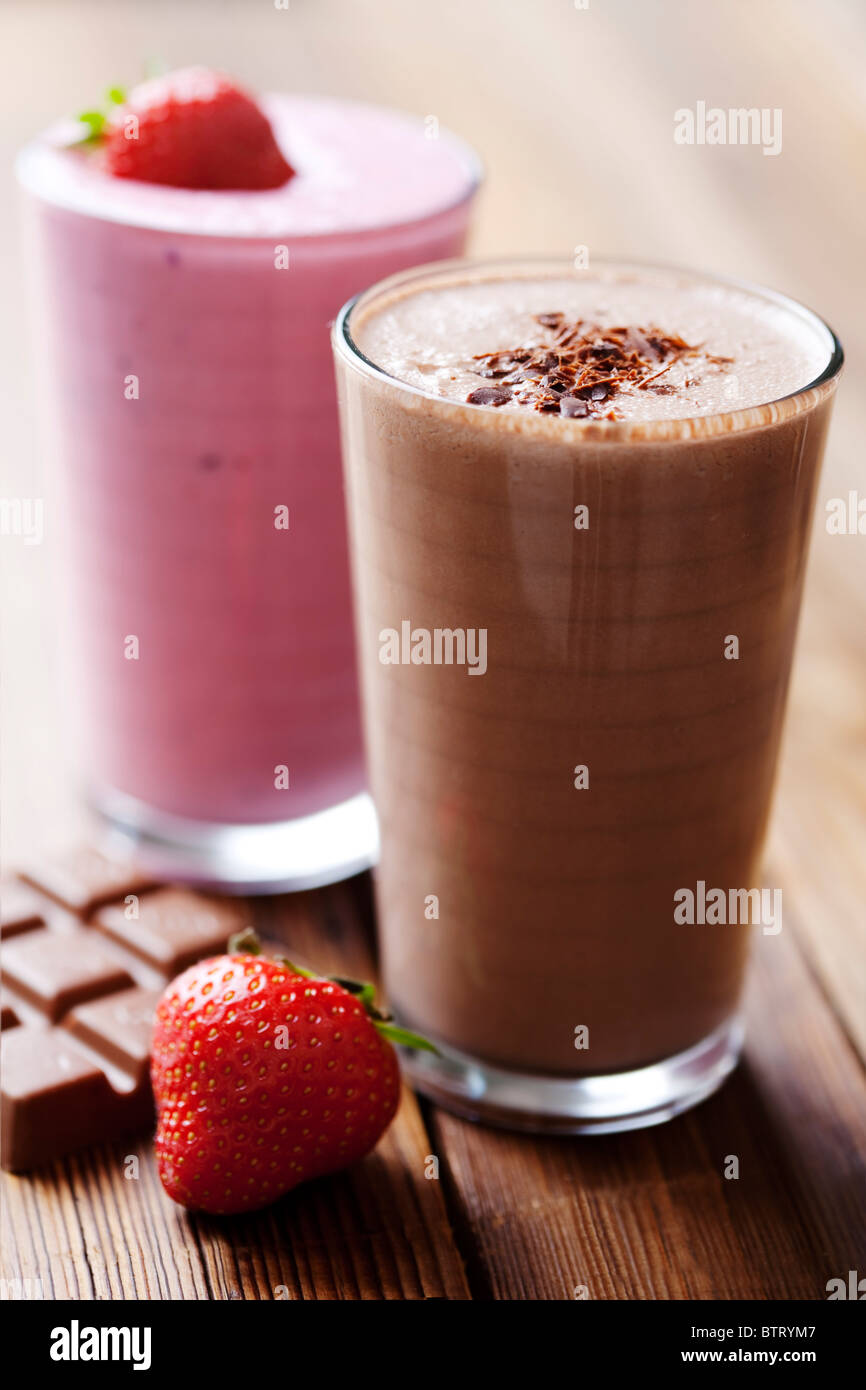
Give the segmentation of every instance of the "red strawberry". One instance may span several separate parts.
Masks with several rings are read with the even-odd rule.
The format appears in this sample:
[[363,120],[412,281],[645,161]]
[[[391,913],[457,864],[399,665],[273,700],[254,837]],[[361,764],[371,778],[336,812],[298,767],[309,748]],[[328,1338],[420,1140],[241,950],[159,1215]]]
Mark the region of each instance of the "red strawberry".
[[430,1045],[388,1025],[372,1006],[372,987],[316,977],[286,962],[232,950],[259,950],[254,934],[246,933],[230,942],[230,954],[204,960],[183,973],[169,985],[157,1007],[152,1049],[152,1079],[158,1114],[156,1153],[160,1177],[168,1194],[181,1205],[218,1214],[258,1209],[308,1179],[338,1170],[370,1152],[393,1118],[399,1101],[399,1067],[390,1038],[419,1046]]
[[147,82],[133,90],[124,110],[100,128],[105,166],[113,176],[192,189],[259,190],[274,188],[286,183],[295,173],[281,153],[267,118],[254,101],[225,75],[202,68],[187,68]]

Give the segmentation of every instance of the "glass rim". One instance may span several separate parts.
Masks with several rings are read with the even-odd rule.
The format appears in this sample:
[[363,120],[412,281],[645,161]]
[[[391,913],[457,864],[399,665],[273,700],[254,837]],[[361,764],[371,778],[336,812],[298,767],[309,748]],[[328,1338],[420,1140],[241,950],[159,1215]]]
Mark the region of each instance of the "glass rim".
[[820,373],[809,382],[782,396],[748,406],[690,416],[611,420],[571,417],[527,411],[510,413],[562,438],[572,436],[614,441],[632,433],[649,442],[655,437],[691,437],[718,432],[719,423],[724,421],[731,430],[755,428],[770,421],[760,413],[798,399],[836,380],[844,363],[844,351],[838,336],[824,318],[801,301],[755,282],[667,262],[640,261],[629,257],[596,257],[584,272],[566,257],[530,254],[477,258],[455,258],[412,268],[384,278],[348,299],[334,321],[332,336],[334,351],[361,370],[398,390],[446,408],[491,415],[488,407],[435,394],[392,375],[365,354],[352,335],[351,324],[354,311],[390,291],[416,281],[435,281],[463,271],[493,279],[497,271],[559,272],[568,275],[591,274],[596,267],[627,270],[661,272],[708,284],[729,287],[776,305],[820,330],[827,340],[828,358]]

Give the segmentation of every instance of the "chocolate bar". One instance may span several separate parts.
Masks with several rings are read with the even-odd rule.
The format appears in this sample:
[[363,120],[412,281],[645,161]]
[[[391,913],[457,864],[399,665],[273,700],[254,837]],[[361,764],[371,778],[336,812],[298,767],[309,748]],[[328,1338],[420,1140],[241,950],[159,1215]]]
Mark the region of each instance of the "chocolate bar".
[[4,881],[0,887],[0,936],[3,940],[43,924],[43,902],[33,889],[19,880],[10,879]]
[[149,1071],[149,1047],[154,1009],[167,982],[197,959],[225,951],[229,935],[251,924],[245,903],[153,883],[128,864],[111,860],[99,851],[86,849],[46,863],[0,883],[0,931],[3,937],[2,1058],[0,1161],[5,1169],[23,1171],[74,1150],[148,1129],[154,1121]]

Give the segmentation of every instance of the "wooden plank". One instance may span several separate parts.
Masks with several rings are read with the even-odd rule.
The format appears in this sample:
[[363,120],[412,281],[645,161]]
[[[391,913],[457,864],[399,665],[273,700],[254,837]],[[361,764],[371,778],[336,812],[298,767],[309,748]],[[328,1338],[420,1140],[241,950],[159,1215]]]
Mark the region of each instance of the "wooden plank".
[[[849,543],[862,538],[830,537],[816,536],[817,565],[804,616],[801,653],[794,677],[777,802],[768,851],[768,876],[785,884],[785,911],[789,903],[796,909],[801,943],[862,1057],[866,1060],[866,956],[863,939],[866,905],[866,745],[863,718],[866,683],[866,624],[862,597],[866,590],[866,546],[862,556],[851,552]],[[851,593],[849,583],[859,569],[864,579],[859,592]]]
[[[866,1158],[866,1085],[860,1063],[805,964],[789,923],[779,937],[759,941],[748,1002],[749,1037],[744,1062],[720,1093],[697,1109],[658,1129],[618,1136],[544,1139],[490,1132],[441,1112],[434,1112],[433,1132],[443,1174],[478,1247],[496,1299],[573,1299],[582,1285],[593,1299],[824,1299],[826,1282],[862,1265],[866,1228],[863,1181]],[[727,1179],[723,1172],[729,1155],[739,1158],[739,1179]]]
[[[864,892],[861,843],[866,782],[864,539],[817,535],[768,868],[785,892],[785,932],[760,943],[747,1063],[719,1097],[663,1130],[616,1139],[544,1142],[481,1131],[439,1115],[431,1143],[410,1099],[378,1153],[349,1176],[311,1186],[260,1216],[226,1223],[187,1217],[163,1196],[145,1144],[129,1148],[142,1159],[138,1181],[123,1178],[121,1148],[79,1156],[31,1180],[3,1177],[2,1249],[18,1248],[6,1275],[42,1279],[52,1297],[270,1297],[281,1282],[293,1297],[464,1297],[467,1289],[442,1200],[450,1195],[475,1286],[503,1298],[570,1298],[579,1282],[595,1297],[822,1295],[826,1279],[863,1263],[862,1221],[854,1206],[861,1178],[863,1087],[842,1029],[866,1052],[866,1012],[859,978]],[[437,8],[379,0],[375,23],[356,0],[329,0],[281,13],[231,0],[210,16],[209,53],[242,52],[239,73],[255,87],[335,91],[434,113],[481,148],[489,172],[473,248],[481,255],[517,249],[565,252],[571,247],[691,263],[767,281],[811,301],[837,327],[849,351],[820,502],[863,486],[864,397],[855,374],[866,349],[866,281],[852,272],[866,225],[866,201],[850,171],[863,163],[863,9],[840,0],[756,0],[748,7],[645,6],[642,0],[578,10],[565,0],[540,0],[503,18],[498,0],[444,0]],[[1,548],[6,591],[4,687],[4,754],[5,848],[10,862],[49,840],[78,835],[80,803],[64,767],[67,744],[61,683],[51,679],[54,635],[48,576],[54,545]],[[152,17],[127,3],[116,34],[104,30],[95,0],[81,0],[76,29],[92,37],[69,63],[71,32],[42,25],[40,85],[10,71],[7,151],[118,70],[131,77],[151,42]],[[673,110],[700,97],[723,104],[784,107],[784,151],[777,160],[751,150],[683,150],[670,139]],[[362,972],[368,956],[353,910],[337,891],[262,909],[314,963]],[[20,330],[1,340],[10,495],[31,495],[40,471]],[[200,51],[199,7],[176,6],[171,17],[176,52]],[[31,5],[10,5],[17,54],[35,40]],[[442,1160],[442,1182],[426,1182],[419,1166],[429,1145]],[[739,1152],[743,1175],[736,1184],[720,1178],[723,1155]],[[16,264],[10,223],[4,261]]]
[[[451,1232],[441,1185],[424,1177],[430,1142],[414,1095],[406,1088],[398,1117],[375,1152],[348,1172],[307,1185],[265,1211],[230,1219],[187,1214],[170,1201],[161,1189],[149,1141],[103,1146],[52,1164],[46,1171],[25,1178],[3,1173],[2,1277],[11,1280],[41,1280],[44,1297],[96,1299],[464,1299],[470,1296],[461,1259]],[[263,933],[285,941],[287,952],[323,971],[370,977],[369,884],[360,880],[318,893],[257,902],[254,909]]]

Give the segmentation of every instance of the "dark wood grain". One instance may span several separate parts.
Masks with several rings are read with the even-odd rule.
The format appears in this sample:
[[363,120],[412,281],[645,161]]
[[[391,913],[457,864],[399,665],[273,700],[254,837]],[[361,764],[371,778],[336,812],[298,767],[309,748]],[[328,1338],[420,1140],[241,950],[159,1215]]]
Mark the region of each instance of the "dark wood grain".
[[[177,1299],[272,1298],[281,1284],[294,1299],[467,1297],[466,1270],[475,1297],[570,1300],[582,1283],[592,1298],[823,1297],[827,1279],[866,1265],[864,1233],[864,1082],[850,1039],[866,1054],[863,965],[866,633],[866,542],[862,536],[830,537],[820,525],[826,499],[864,486],[866,280],[857,272],[866,224],[862,181],[851,175],[863,164],[862,72],[866,30],[863,6],[770,0],[723,6],[625,0],[578,9],[566,0],[511,6],[505,22],[501,0],[376,0],[321,0],[280,12],[240,0],[156,7],[117,1],[113,27],[98,0],[7,2],[6,119],[0,133],[7,165],[22,141],[113,79],[135,78],[144,53],[235,68],[253,88],[334,92],[435,114],[482,150],[488,173],[473,242],[474,253],[591,251],[690,264],[777,285],[824,312],[845,342],[849,363],[837,403],[822,487],[768,872],[785,893],[785,931],[759,944],[749,1001],[750,1032],[745,1063],[723,1092],[693,1113],[655,1131],[606,1139],[539,1141],[476,1128],[438,1112],[421,1112],[409,1095],[381,1148],[349,1175],[312,1185],[261,1214],[228,1223],[188,1217],[163,1196],[146,1143],[87,1152],[29,1179],[3,1175],[0,1239],[5,1278],[41,1279],[48,1297]],[[68,773],[67,689],[54,675],[51,577],[56,546],[27,547],[3,537],[3,867],[86,834],[76,783]],[[369,888],[358,884],[257,907],[262,925],[316,964],[362,974],[369,964]],[[41,486],[36,407],[30,393],[15,219],[0,228],[10,313],[0,349],[7,496],[29,496]],[[702,97],[721,104],[784,107],[784,151],[777,160],[752,149],[683,149],[670,138],[673,111]],[[422,1177],[428,1151],[441,1158],[440,1182]],[[740,1180],[722,1177],[727,1153],[740,1156]],[[141,1159],[138,1180],[123,1177],[126,1152]],[[19,56],[39,51],[40,82]]]
[[[441,1184],[424,1176],[430,1141],[413,1094],[405,1088],[398,1118],[374,1153],[343,1175],[309,1184],[263,1212],[230,1219],[188,1215],[172,1203],[161,1190],[149,1141],[104,1146],[58,1161],[39,1174],[17,1177],[4,1173],[2,1225],[3,1278],[14,1281],[40,1281],[46,1299],[464,1299],[470,1297],[463,1266],[450,1229]],[[289,953],[321,970],[371,977],[369,883],[359,880],[320,892],[257,902],[253,907],[263,933],[284,942]]]
[[[863,1266],[866,1255],[866,1086],[861,1062],[798,945],[790,908],[782,935],[758,941],[748,1002],[749,1040],[743,1066],[717,1097],[667,1126],[630,1135],[550,1140],[480,1128],[428,1107],[426,1124],[415,1098],[407,1091],[397,1121],[374,1154],[346,1174],[306,1186],[265,1211],[232,1220],[190,1216],[170,1202],[160,1189],[149,1142],[105,1147],[70,1157],[31,1177],[3,1176],[4,1278],[41,1282],[44,1297],[63,1299],[465,1299],[474,1295],[499,1299],[630,1299],[825,1298],[826,1281]],[[328,970],[370,974],[369,884],[360,880],[324,892],[259,902],[255,907],[262,931],[279,937],[294,956]],[[425,1178],[426,1159],[439,1158],[440,1181]],[[739,1179],[723,1176],[731,1155],[739,1159]]]
[[[635,1134],[573,1139],[536,1139],[486,1131],[438,1111],[433,1114],[433,1131],[449,1190],[473,1236],[497,1299],[572,1299],[581,1285],[593,1299],[826,1298],[826,1281],[862,1265],[866,1254],[866,1088],[861,1063],[808,969],[790,927],[758,944],[748,1002],[749,1039],[743,1064],[717,1097],[665,1126]],[[739,1158],[739,1179],[723,1176],[730,1155]]]

